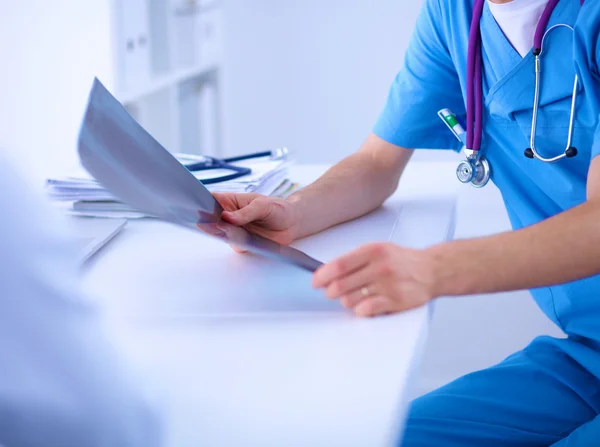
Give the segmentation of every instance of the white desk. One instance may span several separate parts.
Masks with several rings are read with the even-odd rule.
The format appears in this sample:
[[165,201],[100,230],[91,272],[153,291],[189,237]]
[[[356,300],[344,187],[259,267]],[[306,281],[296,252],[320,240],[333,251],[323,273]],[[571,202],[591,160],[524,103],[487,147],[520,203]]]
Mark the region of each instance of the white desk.
[[[337,446],[387,446],[395,444],[406,408],[407,385],[426,337],[428,310],[424,308],[393,316],[361,321],[310,288],[310,275],[296,268],[249,255],[239,255],[218,241],[156,221],[131,221],[125,231],[92,262],[84,281],[87,290],[104,302],[122,348],[164,389],[168,446],[237,446],[276,447]],[[452,237],[454,213],[453,169],[441,163],[432,174],[449,178],[444,195],[427,189],[414,166],[408,169],[399,191],[385,207],[373,214],[296,243],[296,246],[324,262],[367,241],[388,239],[389,231],[369,230],[384,221],[394,222],[399,210],[402,216],[393,232],[392,241],[412,247],[428,246]],[[319,175],[325,167],[298,167],[293,176],[307,182]]]

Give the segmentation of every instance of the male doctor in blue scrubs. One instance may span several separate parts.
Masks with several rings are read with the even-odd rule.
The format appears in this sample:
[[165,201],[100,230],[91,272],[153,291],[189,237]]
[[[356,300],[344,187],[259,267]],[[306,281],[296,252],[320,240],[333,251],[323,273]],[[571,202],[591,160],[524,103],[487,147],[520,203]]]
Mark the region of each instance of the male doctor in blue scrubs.
[[[329,263],[315,273],[312,284],[362,317],[404,311],[439,297],[529,289],[541,310],[569,336],[565,339],[541,337],[494,367],[467,375],[414,401],[408,418],[403,446],[457,447],[462,446],[600,446],[600,257],[600,156],[600,10],[599,1],[559,0],[547,25],[568,24],[574,28],[555,29],[544,40],[542,82],[536,141],[540,154],[549,157],[564,152],[568,133],[574,75],[579,75],[572,145],[578,149],[577,156],[550,163],[524,157],[524,149],[529,148],[534,92],[534,56],[531,51],[535,28],[549,0],[486,0],[479,23],[481,33],[483,121],[482,152],[492,165],[492,181],[501,190],[514,231],[481,238],[449,242],[419,251],[387,243],[370,244]],[[274,240],[287,243],[373,211],[393,193],[414,148],[451,148],[458,151],[461,145],[438,118],[436,111],[448,107],[462,120],[466,119],[467,47],[475,0],[425,0],[402,69],[394,82],[382,114],[362,148],[329,170],[321,179],[286,200],[250,195],[216,195],[226,210],[224,218]]]

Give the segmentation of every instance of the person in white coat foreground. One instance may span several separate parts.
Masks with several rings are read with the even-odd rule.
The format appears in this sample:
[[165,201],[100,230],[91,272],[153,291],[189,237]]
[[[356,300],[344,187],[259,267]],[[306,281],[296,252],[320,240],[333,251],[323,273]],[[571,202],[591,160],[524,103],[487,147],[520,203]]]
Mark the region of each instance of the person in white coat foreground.
[[5,161],[0,161],[0,361],[0,446],[11,447],[105,447],[135,446],[152,447],[162,445],[162,432],[159,415],[138,388],[130,372],[110,343],[97,310],[82,297],[78,289],[75,254],[71,249],[59,219],[54,219],[50,208],[27,189],[26,185]]

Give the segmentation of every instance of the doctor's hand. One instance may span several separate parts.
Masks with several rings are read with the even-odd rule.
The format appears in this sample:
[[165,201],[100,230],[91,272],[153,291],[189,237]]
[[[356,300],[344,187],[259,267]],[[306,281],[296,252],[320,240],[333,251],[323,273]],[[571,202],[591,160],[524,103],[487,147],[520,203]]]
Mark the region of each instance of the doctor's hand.
[[254,194],[214,193],[213,195],[223,208],[222,219],[233,225],[243,227],[251,232],[284,245],[290,244],[296,238],[299,216],[291,203],[283,199]]
[[409,249],[390,243],[376,243],[366,245],[319,268],[313,276],[313,287],[324,289],[326,296],[333,299],[339,299],[344,307],[353,310],[356,315],[366,317],[399,312],[420,306],[438,296],[435,289],[436,274],[439,270],[438,262],[430,251]]

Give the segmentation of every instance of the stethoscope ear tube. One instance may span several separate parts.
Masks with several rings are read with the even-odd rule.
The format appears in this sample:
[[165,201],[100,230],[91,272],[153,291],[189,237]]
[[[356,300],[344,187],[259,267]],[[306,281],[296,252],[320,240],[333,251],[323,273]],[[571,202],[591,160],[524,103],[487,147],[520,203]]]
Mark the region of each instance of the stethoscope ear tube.
[[[563,153],[556,156],[547,158],[542,156],[537,150],[536,145],[537,122],[539,107],[539,101],[541,86],[541,61],[540,56],[543,51],[543,45],[537,53],[534,49],[535,61],[535,84],[534,101],[532,115],[532,121],[530,137],[530,147],[524,151],[524,155],[528,158],[532,159],[534,158],[547,163],[555,162],[563,158],[571,158],[577,155],[578,151],[572,144],[578,84],[578,76],[575,75],[574,80],[571,101],[567,142],[566,147]],[[557,27],[564,26],[572,30],[574,29],[567,25],[558,24],[547,30],[542,39],[542,46],[545,35]]]

